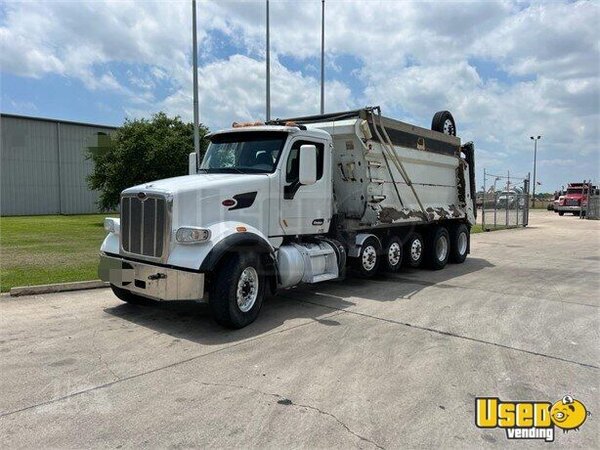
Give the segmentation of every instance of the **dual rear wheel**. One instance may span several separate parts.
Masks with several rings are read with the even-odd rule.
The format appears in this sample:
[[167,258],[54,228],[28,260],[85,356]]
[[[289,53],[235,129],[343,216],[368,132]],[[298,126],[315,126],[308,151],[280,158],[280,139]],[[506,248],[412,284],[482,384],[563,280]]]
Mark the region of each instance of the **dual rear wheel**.
[[425,234],[417,232],[411,232],[403,243],[399,236],[391,235],[384,241],[383,247],[378,238],[370,237],[365,240],[354,263],[354,267],[360,276],[366,278],[371,277],[379,270],[391,273],[398,272],[403,265],[414,268],[424,265],[433,270],[439,270],[445,267],[448,262],[461,263],[465,261],[469,248],[469,228],[464,224],[459,224],[448,228],[441,226],[434,227]]

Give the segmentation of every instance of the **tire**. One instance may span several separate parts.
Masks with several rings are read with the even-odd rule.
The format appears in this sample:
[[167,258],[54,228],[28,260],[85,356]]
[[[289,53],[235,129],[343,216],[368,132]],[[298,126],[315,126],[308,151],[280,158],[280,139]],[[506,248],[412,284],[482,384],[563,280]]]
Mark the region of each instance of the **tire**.
[[559,216],[563,216],[564,214],[564,212],[558,212]]
[[394,273],[399,271],[402,265],[403,253],[403,246],[401,240],[396,236],[392,236],[387,239],[382,254],[382,258],[381,266],[383,270],[390,273]]
[[439,111],[433,116],[432,122],[431,129],[448,135],[456,136],[456,125],[454,119],[452,115],[449,111]]
[[380,241],[376,238],[372,236],[363,241],[358,257],[354,258],[353,265],[355,270],[360,277],[365,278],[370,278],[376,274],[380,263],[382,251]]
[[404,260],[406,261],[406,265],[413,268],[417,268],[420,267],[424,259],[425,249],[425,243],[421,234],[414,232],[410,234],[408,239],[404,246]]
[[110,286],[115,296],[124,302],[132,304],[141,305],[148,305],[154,303],[154,301],[145,297],[140,296],[133,293],[125,289],[115,286],[111,284]]
[[450,253],[450,237],[446,228],[441,226],[437,226],[432,229],[426,248],[426,257],[427,267],[433,270],[439,270],[444,268],[448,261]]
[[262,305],[265,293],[266,281],[258,255],[249,254],[231,254],[220,264],[215,272],[215,278],[210,289],[209,304],[214,320],[225,327],[236,329],[243,328],[256,320]]
[[470,236],[469,226],[468,228],[466,224],[460,224],[450,230],[450,249],[449,262],[459,264],[464,262],[467,256],[469,248]]

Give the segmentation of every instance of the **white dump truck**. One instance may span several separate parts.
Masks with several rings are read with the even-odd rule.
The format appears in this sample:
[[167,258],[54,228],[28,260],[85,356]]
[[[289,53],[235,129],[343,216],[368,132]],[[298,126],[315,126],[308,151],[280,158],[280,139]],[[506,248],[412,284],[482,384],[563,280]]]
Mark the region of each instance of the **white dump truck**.
[[207,301],[215,319],[227,327],[242,328],[256,319],[266,294],[305,283],[311,284],[345,278],[347,266],[356,276],[371,277],[379,271],[396,272],[403,266],[442,269],[448,262],[463,263],[470,249],[470,228],[475,222],[474,144],[461,144],[452,115],[447,110],[435,114],[431,130],[383,117],[379,107],[369,107],[353,111],[245,124],[234,123],[232,128],[209,134],[210,143],[202,160],[190,154],[190,175],[150,182],[122,191],[119,219],[107,218],[105,224],[108,234],[101,247],[99,274],[102,280],[109,281],[117,298],[134,304],[152,300],[186,300]]

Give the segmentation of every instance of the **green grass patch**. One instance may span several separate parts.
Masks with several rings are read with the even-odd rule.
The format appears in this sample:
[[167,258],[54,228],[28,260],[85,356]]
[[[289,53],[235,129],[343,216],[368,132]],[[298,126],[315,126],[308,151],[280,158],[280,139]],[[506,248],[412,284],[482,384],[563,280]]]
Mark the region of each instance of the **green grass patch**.
[[483,229],[481,224],[476,224],[471,227],[471,234],[479,233],[483,232]]
[[103,225],[104,218],[115,214],[96,214],[94,215],[0,217],[0,290],[5,293],[12,287],[89,280],[97,279],[98,254],[100,246],[106,234]]

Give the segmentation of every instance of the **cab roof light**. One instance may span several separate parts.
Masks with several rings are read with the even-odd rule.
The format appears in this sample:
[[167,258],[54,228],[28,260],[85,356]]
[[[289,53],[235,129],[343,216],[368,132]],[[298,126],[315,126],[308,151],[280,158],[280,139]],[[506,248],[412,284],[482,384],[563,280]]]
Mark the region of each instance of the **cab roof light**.
[[[264,122],[260,121],[254,121],[252,122],[233,122],[231,126],[233,127],[231,128],[239,128],[250,127],[263,126],[267,125]],[[297,124],[297,123],[292,121],[288,121],[286,122],[285,122],[284,126],[289,127],[295,127],[301,130],[306,130],[306,126]]]
[[253,122],[233,122],[232,124],[232,128],[240,128],[247,127],[260,126],[264,126],[265,124],[264,122],[260,121],[255,121]]

